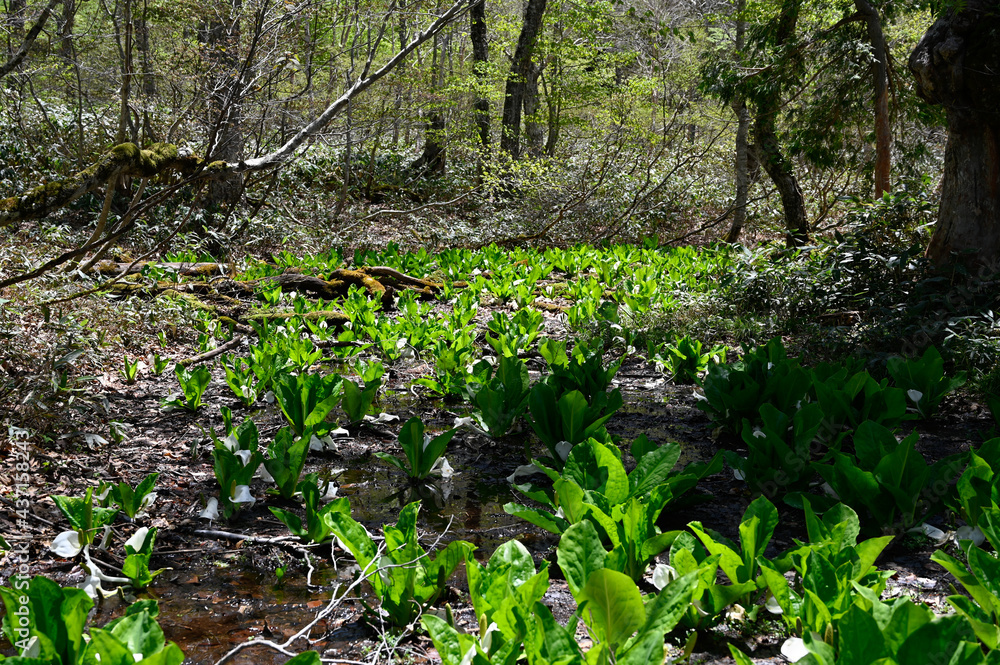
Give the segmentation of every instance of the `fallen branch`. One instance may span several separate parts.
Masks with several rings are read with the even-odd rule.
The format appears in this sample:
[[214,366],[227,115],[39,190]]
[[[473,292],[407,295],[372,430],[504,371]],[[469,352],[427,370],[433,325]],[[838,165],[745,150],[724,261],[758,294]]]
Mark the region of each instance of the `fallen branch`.
[[244,340],[244,338],[235,336],[232,339],[214,349],[183,360],[177,363],[183,367],[188,367],[214,358],[225,353],[230,350],[240,345]]

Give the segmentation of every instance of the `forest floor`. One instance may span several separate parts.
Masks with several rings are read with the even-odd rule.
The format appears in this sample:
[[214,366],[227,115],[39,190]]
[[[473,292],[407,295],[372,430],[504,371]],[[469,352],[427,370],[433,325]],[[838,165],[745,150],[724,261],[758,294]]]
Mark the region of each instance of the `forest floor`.
[[[177,387],[169,372],[157,377],[144,372],[133,385],[126,385],[116,370],[96,372],[107,413],[99,420],[78,424],[77,436],[58,438],[32,449],[40,470],[32,476],[31,573],[49,576],[63,584],[80,584],[86,575],[79,563],[54,556],[47,547],[67,523],[48,496],[54,494],[79,496],[97,480],[136,483],[149,473],[159,472],[157,500],[143,524],[160,529],[151,568],[168,568],[141,597],[158,598],[166,638],[177,642],[195,665],[215,663],[234,647],[256,637],[282,642],[316,617],[350,578],[349,557],[329,545],[311,549],[311,562],[267,507],[282,504],[273,498],[261,500],[226,523],[210,523],[199,517],[207,498],[217,493],[208,438],[202,428],[221,427],[220,406],[230,406],[238,421],[250,413],[233,397],[216,366],[200,413],[163,412],[159,402]],[[311,454],[305,470],[332,474],[340,496],[350,496],[353,516],[375,534],[412,498],[424,498],[420,524],[429,545],[444,530],[446,539],[466,539],[477,546],[477,557],[484,561],[502,541],[517,537],[539,560],[553,560],[556,537],[503,512],[503,503],[520,500],[505,480],[523,460],[528,432],[514,433],[497,442],[463,428],[451,443],[446,455],[457,473],[449,483],[425,488],[410,488],[402,474],[374,458],[373,452],[399,452],[394,434],[375,425],[363,426],[336,440],[336,449]],[[681,463],[705,461],[722,448],[740,449],[740,440],[715,437],[709,418],[696,408],[693,387],[671,385],[650,363],[629,358],[615,378],[626,404],[608,423],[608,430],[628,442],[643,432],[654,442],[677,441],[683,448]],[[438,662],[427,637],[396,638],[367,624],[359,600],[346,597],[312,632],[314,642],[294,644],[295,651],[313,647],[329,658],[360,662],[385,662],[390,654],[400,662]],[[888,586],[888,596],[910,595],[943,612],[952,586],[946,573],[928,558],[938,545],[920,536],[897,537],[879,560],[879,568],[897,571]],[[697,519],[732,539],[751,496],[728,468],[698,484],[701,500],[663,513],[659,524],[664,530],[681,528]],[[763,613],[755,626],[733,620],[699,636],[691,662],[731,664],[726,643],[735,643],[758,663],[786,662],[778,650],[787,633]],[[919,423],[919,450],[932,461],[977,444],[990,424],[981,406],[960,393],[945,402],[936,420]],[[425,362],[417,358],[389,365],[379,409],[405,420],[418,415],[434,432],[451,428],[461,408],[413,395],[410,381],[429,372]],[[780,522],[769,551],[784,550],[806,535],[801,511],[778,503]],[[463,575],[457,574],[447,598],[461,625],[474,626]],[[544,601],[565,622],[576,606],[564,582],[554,578]],[[230,663],[282,663],[288,658],[264,647],[251,647],[234,657]],[[263,441],[283,423],[274,405],[254,413]],[[124,440],[118,444],[78,435],[83,432],[107,431],[109,420],[123,422]],[[100,604],[92,623],[99,626],[123,610],[127,603],[114,596]],[[123,560],[107,551],[94,556],[112,572]],[[0,531],[12,532],[13,510],[0,510]],[[175,346],[162,352],[176,358],[192,356],[192,349]],[[538,357],[527,360],[534,379],[545,363]],[[676,635],[670,656],[679,656],[685,636]],[[4,561],[0,581],[4,583],[13,572],[12,561]],[[114,530],[125,535],[133,529],[120,516]],[[0,474],[0,487],[13,485],[7,470]],[[477,317],[486,321],[491,313],[484,308]]]

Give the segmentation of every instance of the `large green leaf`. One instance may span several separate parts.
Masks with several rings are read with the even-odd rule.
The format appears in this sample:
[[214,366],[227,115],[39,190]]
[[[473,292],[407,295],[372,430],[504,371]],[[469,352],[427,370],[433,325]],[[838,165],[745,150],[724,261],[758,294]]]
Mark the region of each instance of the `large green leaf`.
[[641,595],[636,585],[628,575],[604,568],[591,573],[583,589],[581,596],[587,603],[583,613],[585,620],[601,641],[606,643],[610,649],[615,650],[645,623],[645,611]]
[[605,566],[606,552],[594,525],[589,521],[584,520],[569,527],[561,537],[557,549],[557,561],[571,592],[578,601],[585,586],[591,575]]

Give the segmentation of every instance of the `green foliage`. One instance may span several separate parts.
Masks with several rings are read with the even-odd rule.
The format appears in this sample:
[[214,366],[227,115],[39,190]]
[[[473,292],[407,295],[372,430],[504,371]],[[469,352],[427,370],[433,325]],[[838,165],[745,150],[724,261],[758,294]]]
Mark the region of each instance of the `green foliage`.
[[547,382],[539,382],[532,388],[528,401],[531,416],[529,422],[537,436],[548,449],[550,454],[548,461],[558,467],[562,465],[571,447],[592,437],[609,442],[610,438],[604,425],[622,405],[621,392],[617,389],[609,393],[597,393],[593,404],[588,403],[586,396],[578,390],[571,390],[560,395]]
[[89,640],[85,639],[86,622],[94,601],[82,590],[75,588],[60,588],[57,583],[40,576],[30,579],[16,576],[11,579],[12,586],[0,588],[6,611],[3,621],[3,633],[22,655],[5,658],[0,655],[0,661],[14,665],[87,665],[98,662],[113,665],[132,665],[138,660],[151,665],[180,665],[185,657],[175,643],[167,643],[155,618],[158,613],[157,601],[147,600],[136,602],[126,610],[125,615],[108,623],[102,628],[89,628]]
[[88,487],[83,498],[60,495],[52,495],[51,498],[58,508],[70,523],[73,529],[78,534],[80,547],[93,543],[97,532],[113,522],[119,511],[118,510],[94,506],[92,499],[93,488]]
[[954,378],[945,378],[943,368],[944,362],[938,350],[931,345],[920,358],[908,360],[898,357],[890,358],[887,362],[887,369],[897,387],[905,391],[909,399],[913,402],[920,417],[926,419],[932,417],[941,401],[945,396],[964,384],[966,379],[966,372],[959,372]]
[[413,384],[423,386],[431,390],[435,394],[445,398],[452,398],[461,395],[466,384],[468,373],[467,369],[474,352],[473,339],[468,333],[462,331],[449,340],[445,338],[437,339],[430,347],[434,357],[434,377],[422,377],[416,380]]
[[448,444],[456,432],[453,428],[433,438],[425,432],[423,423],[419,418],[415,417],[407,421],[403,426],[398,437],[398,442],[404,453],[405,458],[401,459],[386,453],[376,453],[377,457],[403,471],[413,480],[422,480],[432,473],[440,470],[445,462],[442,456]]
[[363,388],[349,379],[345,379],[342,384],[343,392],[342,407],[347,415],[350,423],[357,423],[362,421],[370,412],[381,384],[381,378],[365,381]]
[[504,506],[504,510],[551,532],[565,536],[573,525],[584,522],[592,525],[602,541],[610,544],[611,550],[607,555],[607,565],[637,580],[641,579],[653,558],[671,544],[677,533],[661,533],[655,522],[665,508],[695,486],[700,479],[719,470],[722,459],[717,456],[708,464],[689,465],[679,472],[673,471],[681,452],[677,443],[658,447],[640,437],[631,448],[638,462],[636,468],[626,475],[618,450],[591,439],[573,448],[569,454],[561,475],[552,469],[541,468],[554,481],[551,490],[530,484],[515,485],[516,489],[550,509],[534,509],[511,503]]
[[165,399],[162,405],[185,409],[191,412],[196,412],[202,404],[201,398],[211,380],[211,372],[207,366],[199,366],[192,371],[177,364],[174,368],[175,374],[181,386],[183,395]]
[[126,558],[122,566],[123,575],[128,578],[135,589],[145,589],[157,575],[161,574],[164,570],[150,571],[149,564],[153,551],[157,529],[143,527],[138,530],[135,535],[125,543]]
[[741,431],[745,419],[756,425],[761,406],[768,403],[785,413],[791,413],[806,396],[811,383],[809,373],[799,366],[799,362],[788,358],[780,338],[776,338],[754,350],[745,350],[742,360],[725,365],[711,364],[703,383],[703,397],[698,404],[698,408],[707,413],[717,425],[736,435]]
[[169,359],[161,356],[157,353],[153,353],[152,358],[152,372],[154,376],[160,376],[165,370],[168,364]]
[[135,383],[140,368],[141,362],[140,360],[130,361],[127,354],[123,355],[123,377],[126,383],[130,385]]
[[824,366],[813,371],[812,390],[824,413],[824,430],[834,433],[845,427],[856,429],[864,422],[873,422],[889,428],[897,427],[906,417],[906,392],[902,389],[888,386],[888,378],[877,382],[865,369],[852,373],[850,367]]
[[268,455],[262,462],[265,468],[275,481],[279,495],[285,499],[291,499],[294,494],[299,487],[299,480],[309,451],[311,438],[311,430],[307,431],[305,435],[297,437],[291,427],[282,427],[276,434],[274,439],[268,447]]
[[384,525],[385,549],[377,546],[363,526],[351,518],[347,512],[330,512],[326,518],[331,531],[352,554],[381,602],[379,610],[394,625],[405,628],[430,607],[445,589],[449,577],[475,547],[464,541],[453,541],[432,557],[419,544],[416,531],[416,522],[420,503],[411,503],[402,509],[396,526]]
[[537,338],[541,328],[543,319],[542,313],[534,309],[522,308],[517,311],[512,318],[501,312],[494,312],[492,319],[487,325],[488,331],[485,336],[485,340],[494,350],[498,356],[516,356],[521,353],[528,350]]
[[530,383],[526,363],[515,356],[502,355],[498,358],[495,374],[492,364],[484,359],[474,366],[467,388],[471,404],[475,407],[472,416],[480,428],[493,438],[500,438],[508,432],[513,424],[524,412],[527,407],[530,391]]
[[815,468],[842,501],[852,506],[867,508],[877,526],[888,532],[901,532],[918,524],[948,500],[951,484],[960,474],[967,454],[961,453],[947,457],[930,466],[914,447],[919,435],[915,432],[899,442],[891,431],[873,422],[867,422],[860,425],[854,435],[854,455],[834,452],[832,464],[814,464]]
[[748,456],[743,458],[730,451],[725,452],[726,459],[738,477],[745,480],[754,490],[773,497],[777,494],[806,489],[809,482],[815,473],[811,465],[817,435],[823,423],[824,415],[822,408],[816,403],[805,404],[790,417],[768,403],[760,407],[760,427],[753,427],[749,421],[744,421],[743,439],[748,449]]
[[322,434],[324,430],[322,425],[328,413],[340,402],[343,383],[341,377],[335,374],[324,376],[316,374],[300,374],[296,376],[282,374],[274,379],[274,390],[277,401],[287,421],[298,436],[302,437],[309,431]]
[[727,348],[723,345],[717,345],[706,351],[702,342],[686,335],[675,339],[673,343],[665,345],[663,349],[665,356],[658,359],[676,383],[685,384],[695,383],[707,370],[710,364],[719,364],[725,362]]
[[619,662],[660,662],[663,657],[663,636],[677,625],[688,606],[699,582],[693,573],[676,579],[645,603],[633,578],[615,569],[614,561],[607,561],[615,556],[605,552],[596,531],[590,522],[581,522],[571,527],[561,538],[557,552],[560,568],[565,575],[570,590],[579,605],[578,610],[594,640],[595,646],[588,657],[604,658]]
[[300,517],[290,511],[275,507],[268,508],[287,527],[292,534],[298,537],[304,542],[321,543],[330,541],[332,534],[328,516],[335,512],[349,515],[350,509],[349,500],[345,497],[339,498],[322,505],[319,487],[315,482],[305,480],[298,484],[298,490],[301,494],[304,502],[306,521],[304,527]]
[[159,473],[152,473],[147,476],[133,489],[125,480],[116,485],[112,485],[110,489],[111,498],[130,519],[135,519],[137,514],[145,510],[157,496],[152,491]]
[[603,365],[603,355],[600,349],[593,349],[583,342],[578,342],[571,353],[567,353],[566,342],[547,339],[540,344],[539,351],[547,362],[549,372],[540,382],[550,387],[557,399],[568,392],[577,391],[583,395],[589,404],[603,406],[600,400],[605,397],[612,380],[623,362],[624,358],[620,359],[607,367]]

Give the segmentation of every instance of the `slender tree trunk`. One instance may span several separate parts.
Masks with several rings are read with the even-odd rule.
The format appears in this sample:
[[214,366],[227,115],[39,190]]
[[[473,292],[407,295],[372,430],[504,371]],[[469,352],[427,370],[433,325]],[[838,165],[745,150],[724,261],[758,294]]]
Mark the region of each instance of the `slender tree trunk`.
[[[732,101],[732,107],[737,119],[737,129],[735,151],[735,170],[736,192],[732,221],[730,229],[724,237],[724,242],[731,243],[736,243],[739,239],[746,220],[746,209],[749,189],[748,144],[749,116],[744,95],[739,95]],[[744,16],[746,0],[738,0],[736,11],[737,18],[736,27],[736,42],[735,46],[737,57],[741,57],[745,44],[746,21]]]
[[524,11],[522,28],[518,40],[506,84],[502,119],[501,150],[510,155],[511,159],[516,160],[520,158],[521,112],[535,44],[540,31],[547,0],[527,0]]
[[538,81],[542,71],[542,66],[532,63],[526,81],[523,103],[523,110],[525,117],[525,134],[527,141],[527,148],[529,156],[536,158],[543,154],[545,142],[545,129],[538,116],[540,106]]
[[418,174],[443,174],[446,166],[445,153],[443,142],[445,127],[445,117],[443,109],[438,107],[439,102],[437,96],[443,84],[445,51],[447,47],[447,41],[443,35],[438,35],[434,41],[431,69],[433,108],[426,112],[424,142],[423,150],[421,156],[410,165],[410,169]]
[[950,10],[930,27],[909,58],[909,67],[916,78],[918,94],[927,101],[943,105],[947,111],[948,135],[938,220],[926,253],[935,263],[944,264],[955,260],[991,273],[1000,269],[1000,114],[1000,53],[996,40],[1000,30],[1000,14],[996,0],[967,0],[959,11]]
[[873,49],[874,60],[872,64],[872,70],[875,107],[876,157],[874,179],[876,199],[891,189],[890,179],[891,173],[891,133],[888,98],[889,87],[887,47],[878,11],[866,0],[854,0],[855,6],[864,18],[869,39]]
[[489,53],[485,12],[486,5],[484,0],[478,0],[470,6],[470,38],[472,43],[474,72],[476,84],[476,89],[473,115],[484,157],[490,153],[490,106],[489,101],[484,94],[487,82],[487,70]]
[[[767,93],[757,98],[757,113],[753,127],[756,147],[764,168],[775,185],[781,198],[786,228],[786,242],[789,247],[800,246],[808,242],[808,226],[803,195],[795,177],[791,163],[783,153],[777,136],[776,125],[781,106],[780,89],[774,85]],[[775,46],[779,48],[794,37],[799,8],[799,0],[784,0],[782,6],[774,41]]]

